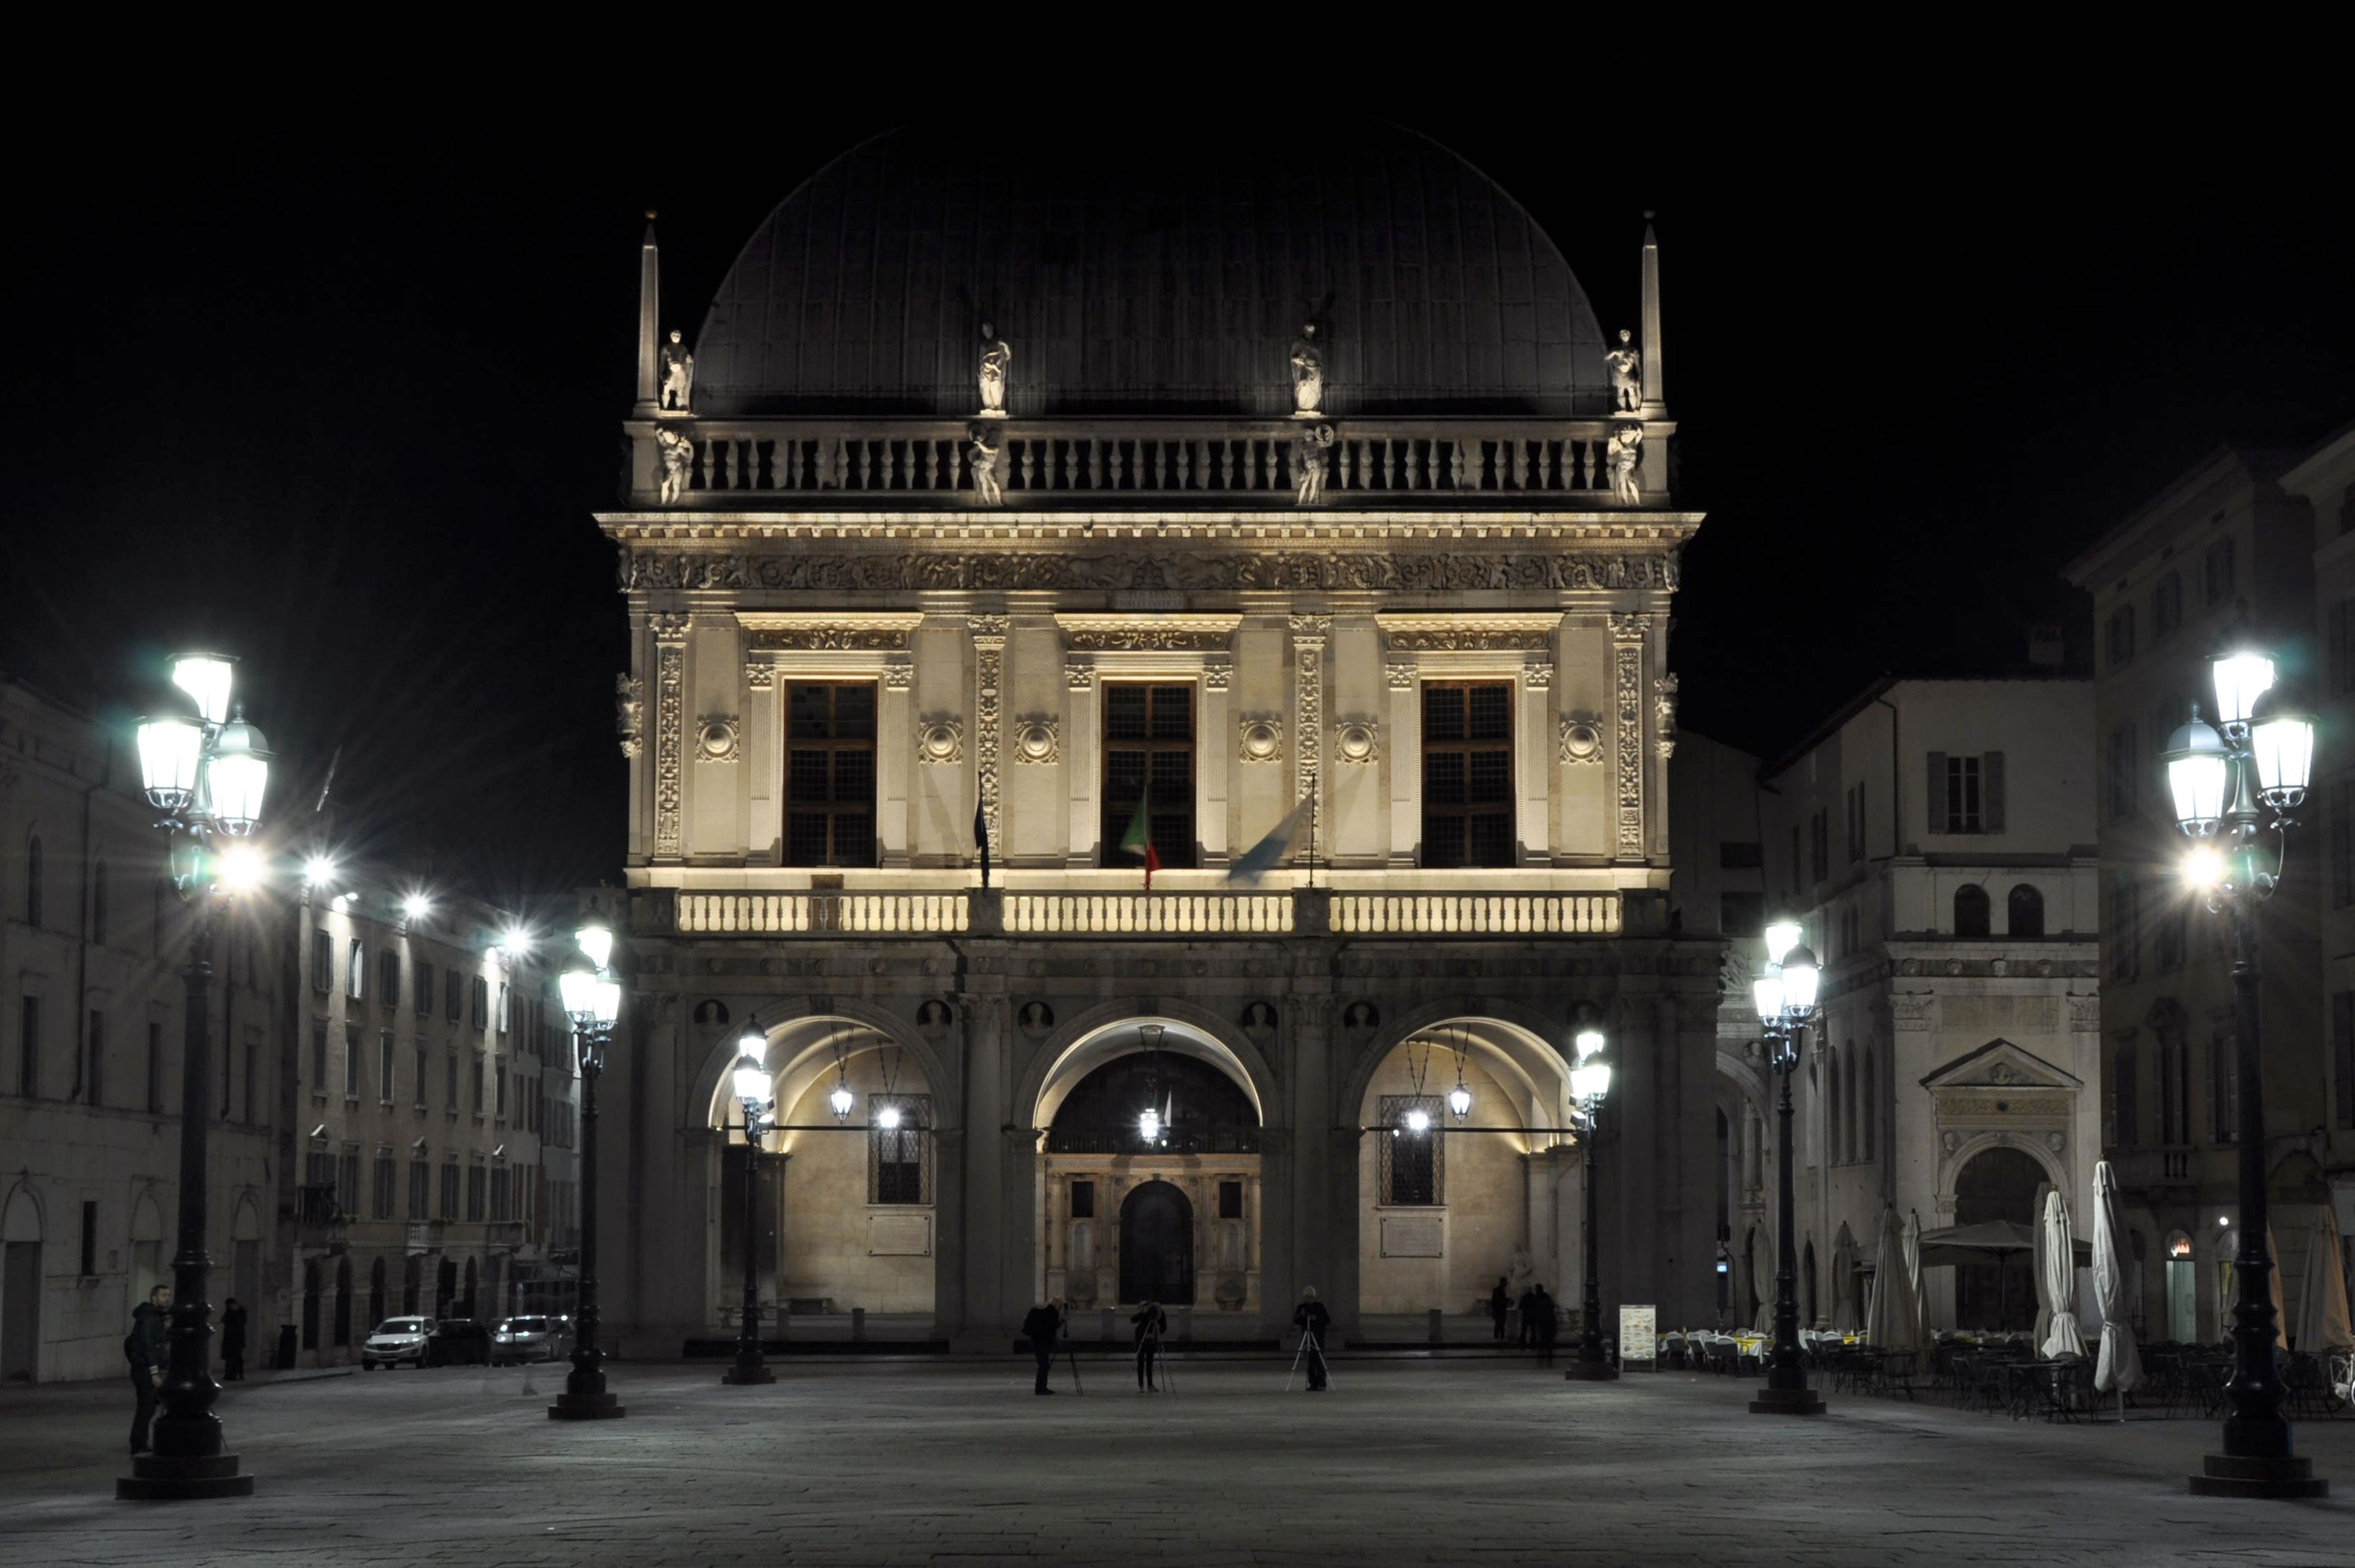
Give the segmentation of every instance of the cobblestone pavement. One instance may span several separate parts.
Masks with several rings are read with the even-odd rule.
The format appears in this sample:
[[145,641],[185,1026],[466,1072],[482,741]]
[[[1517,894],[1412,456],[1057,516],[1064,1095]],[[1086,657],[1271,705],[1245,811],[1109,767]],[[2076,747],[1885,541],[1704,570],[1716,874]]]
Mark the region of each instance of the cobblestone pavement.
[[1030,1564],[1710,1563],[2355,1563],[2355,1420],[2305,1424],[2300,1440],[2337,1494],[2320,1504],[2193,1499],[2183,1488],[2216,1427],[2189,1421],[2051,1426],[1880,1399],[1838,1397],[1823,1420],[1748,1416],[1749,1382],[1673,1373],[1579,1385],[1518,1362],[1341,1360],[1327,1394],[1282,1393],[1282,1360],[1178,1362],[1175,1392],[1140,1398],[1119,1362],[1082,1360],[1085,1396],[1033,1397],[1028,1363],[786,1364],[772,1387],[719,1387],[714,1367],[616,1367],[627,1419],[576,1425],[544,1416],[561,1369],[477,1371],[400,1371],[231,1390],[221,1408],[258,1491],[251,1499],[176,1505],[114,1502],[128,1397],[110,1382],[0,1392],[0,1564]]

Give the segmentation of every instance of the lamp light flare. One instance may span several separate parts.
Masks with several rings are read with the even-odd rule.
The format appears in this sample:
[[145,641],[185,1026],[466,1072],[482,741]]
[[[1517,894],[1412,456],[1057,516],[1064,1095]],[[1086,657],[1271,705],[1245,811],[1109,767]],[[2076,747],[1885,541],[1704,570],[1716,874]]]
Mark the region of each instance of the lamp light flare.
[[1427,1133],[1431,1125],[1430,1115],[1419,1105],[1408,1110],[1403,1118],[1404,1125],[1409,1132],[1418,1134]]
[[1605,1043],[1604,1035],[1599,1029],[1590,1027],[1579,1029],[1573,1039],[1578,1057],[1582,1061],[1601,1051]]
[[336,863],[332,857],[323,853],[315,853],[307,857],[304,862],[303,878],[307,884],[315,887],[331,880],[336,874]]
[[421,892],[412,891],[404,897],[401,907],[404,914],[412,921],[425,918],[432,911],[432,902],[429,897]]
[[1764,929],[1764,939],[1769,963],[1779,965],[1787,953],[1800,942],[1803,933],[1798,922],[1786,919],[1778,919],[1768,923]]
[[224,656],[198,653],[176,655],[172,662],[172,683],[187,692],[196,702],[205,723],[218,726],[228,719],[235,661]]
[[899,1106],[887,1104],[877,1112],[877,1125],[886,1130],[896,1130],[900,1125],[901,1115]]
[[2200,844],[2188,851],[2183,859],[2180,869],[2182,878],[2186,884],[2199,891],[2213,890],[2225,878],[2226,867],[2223,856],[2212,847]]
[[582,927],[576,933],[576,943],[596,969],[601,971],[607,967],[611,955],[613,938],[611,930],[602,924],[592,923]]
[[503,932],[498,944],[501,950],[512,957],[518,959],[528,956],[534,944],[534,938],[528,931],[517,926],[509,926]]
[[266,879],[267,871],[263,858],[256,848],[246,842],[231,843],[220,855],[218,864],[218,873],[220,885],[231,893],[244,893],[261,886]]
[[142,720],[135,729],[144,790],[151,803],[162,810],[176,811],[186,806],[194,798],[201,773],[204,735],[202,726],[191,718],[170,716]]

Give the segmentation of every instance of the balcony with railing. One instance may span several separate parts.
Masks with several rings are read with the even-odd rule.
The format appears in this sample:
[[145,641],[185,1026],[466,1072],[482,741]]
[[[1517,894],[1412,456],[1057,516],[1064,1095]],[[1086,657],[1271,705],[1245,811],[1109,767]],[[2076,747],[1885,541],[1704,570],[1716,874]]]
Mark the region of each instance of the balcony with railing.
[[1620,891],[1336,891],[1304,889],[1265,891],[1197,890],[1112,892],[1086,891],[676,891],[655,901],[656,923],[688,936],[936,936],[940,935],[1248,937],[1328,933],[1356,937],[1485,936],[1611,936],[1648,933],[1628,926],[1630,904]]
[[2128,1191],[2193,1188],[2200,1175],[2196,1148],[2190,1146],[2168,1146],[2157,1147],[2112,1149],[2107,1155],[2121,1188]]
[[734,510],[792,496],[796,505],[968,506],[986,503],[990,481],[1008,507],[1204,500],[1247,506],[1297,506],[1309,464],[1321,469],[1321,497],[1327,504],[1497,500],[1506,496],[1555,496],[1588,507],[1663,504],[1664,460],[1633,446],[1644,471],[1640,503],[1614,498],[1614,437],[1632,428],[1626,421],[1367,417],[1328,421],[1206,417],[1146,420],[666,420],[635,424],[630,502],[651,508],[661,505],[666,468],[677,466],[675,508]]

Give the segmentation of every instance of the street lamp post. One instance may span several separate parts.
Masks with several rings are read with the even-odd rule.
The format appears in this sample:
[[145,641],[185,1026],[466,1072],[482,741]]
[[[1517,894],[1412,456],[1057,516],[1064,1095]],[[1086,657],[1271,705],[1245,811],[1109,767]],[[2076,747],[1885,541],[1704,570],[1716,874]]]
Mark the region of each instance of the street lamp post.
[[1582,1327],[1578,1360],[1563,1373],[1566,1379],[1576,1381],[1613,1381],[1620,1374],[1604,1356],[1597,1245],[1598,1222],[1599,1115],[1610,1083],[1612,1068],[1598,1056],[1605,1041],[1599,1029],[1582,1029],[1574,1039],[1579,1061],[1571,1074],[1572,1092],[1580,1107],[1582,1124],[1584,1211]]
[[761,1340],[756,1213],[758,1209],[757,1161],[773,1100],[773,1083],[760,1054],[765,1048],[765,1037],[749,1032],[741,1043],[743,1052],[733,1071],[733,1091],[741,1106],[745,1121],[746,1150],[742,1225],[740,1232],[744,1257],[743,1289],[737,1356],[734,1365],[720,1377],[723,1382],[741,1385],[773,1383],[775,1375],[764,1364]]
[[549,1407],[550,1418],[570,1420],[619,1418],[626,1412],[606,1388],[598,1338],[600,1326],[595,1268],[598,1218],[596,1089],[619,1010],[621,987],[607,966],[613,939],[610,932],[593,924],[577,933],[582,955],[559,977],[562,1002],[574,1034],[582,1083],[581,1169],[581,1227],[575,1343],[565,1389]]
[[1807,1385],[1798,1339],[1794,1208],[1792,1074],[1797,1061],[1802,1033],[1815,1011],[1819,971],[1814,954],[1797,942],[1801,932],[1795,923],[1778,920],[1766,928],[1767,961],[1753,982],[1753,999],[1773,1065],[1779,1072],[1777,1178],[1778,1262],[1773,1340],[1765,1386],[1749,1404],[1751,1413],[1819,1415],[1826,1408],[1818,1394]]
[[141,720],[136,731],[144,793],[162,816],[175,887],[195,913],[186,965],[177,1231],[166,1370],[151,1433],[153,1452],[133,1456],[133,1474],[117,1481],[120,1499],[163,1500],[252,1495],[255,1477],[239,1470],[238,1456],[225,1451],[221,1424],[212,1409],[220,1391],[209,1371],[210,1317],[207,1228],[210,1076],[209,989],[212,924],[218,901],[227,897],[225,864],[259,819],[270,758],[261,736],[230,703],[233,661],[218,656],[189,654],[173,660],[172,681],[194,699],[195,711]]
[[[2274,687],[2275,664],[2237,629],[2211,666],[2221,733],[2193,712],[2174,736],[2165,763],[2179,827],[2197,843],[2187,874],[2208,890],[2210,909],[2226,916],[2232,942],[2236,1046],[2239,1242],[2235,1258],[2234,1372],[2226,1391],[2232,1410],[2222,1424],[2222,1453],[2205,1456],[2202,1474],[2188,1477],[2193,1494],[2248,1498],[2308,1498],[2328,1495],[2328,1481],[2313,1476],[2310,1459],[2294,1455],[2291,1424],[2282,1412],[2285,1391],[2275,1365],[2276,1312],[2271,1300],[2256,913],[2276,889],[2292,817],[2310,782],[2314,731],[2310,720],[2276,707],[2260,716],[2258,703]],[[2270,858],[2261,842],[2268,831],[2275,837]]]

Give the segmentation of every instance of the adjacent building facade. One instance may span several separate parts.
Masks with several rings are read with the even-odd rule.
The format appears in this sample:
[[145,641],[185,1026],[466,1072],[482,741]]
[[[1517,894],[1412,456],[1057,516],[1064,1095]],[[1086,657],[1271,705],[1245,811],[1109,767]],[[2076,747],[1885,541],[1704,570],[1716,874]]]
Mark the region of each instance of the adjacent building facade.
[[[1717,940],[1677,934],[1667,915],[1676,682],[1662,660],[1679,548],[1700,521],[1672,496],[1654,251],[1628,332],[1606,334],[1550,240],[1476,170],[1411,133],[1372,126],[1283,161],[1212,139],[1121,168],[1002,148],[977,175],[954,137],[915,128],[879,138],[815,176],[761,225],[691,337],[666,333],[649,233],[625,496],[599,521],[617,548],[634,649],[620,703],[632,782],[625,946],[634,999],[603,1089],[609,1192],[601,1276],[624,1346],[666,1355],[733,1324],[744,1244],[786,1325],[858,1310],[959,1346],[1002,1346],[1035,1300],[1174,1304],[1182,1333],[1270,1336],[1313,1285],[1354,1337],[1391,1315],[1466,1310],[1502,1276],[1576,1296],[1582,1152],[1565,1083],[1573,1027],[1602,1020],[1620,1066],[1602,1136],[1607,1290],[1694,1322],[1714,1315]],[[749,1033],[772,1071],[783,1128],[758,1151],[759,1208],[741,1213],[742,1135],[723,1077]],[[1273,834],[1285,848],[1258,876],[1244,856]]]

